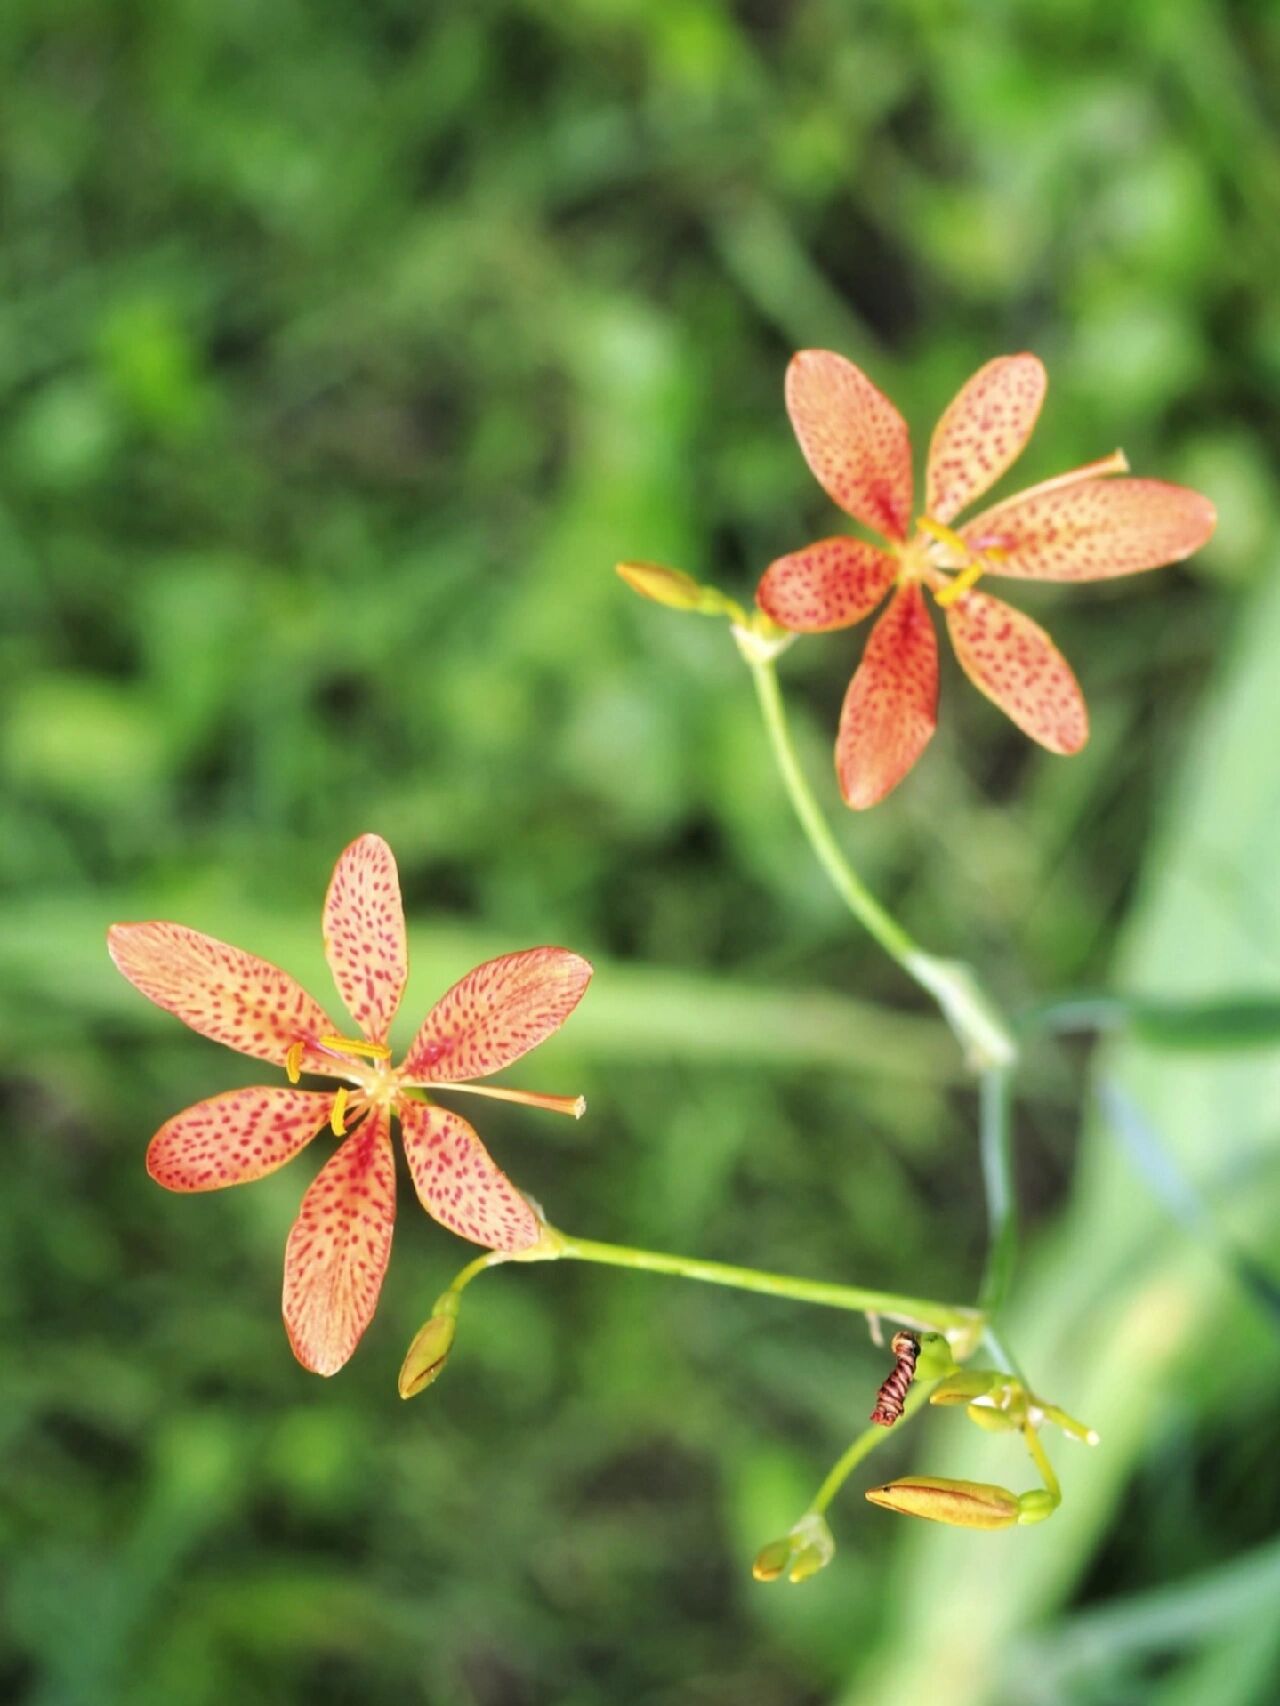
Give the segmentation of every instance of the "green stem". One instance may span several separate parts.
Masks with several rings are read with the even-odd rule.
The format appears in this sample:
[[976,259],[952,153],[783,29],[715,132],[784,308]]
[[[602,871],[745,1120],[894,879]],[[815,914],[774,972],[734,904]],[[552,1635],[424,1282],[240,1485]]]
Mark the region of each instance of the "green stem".
[[1005,1302],[1011,1281],[1017,1250],[1017,1207],[1012,1178],[1011,1141],[1012,1074],[1017,1058],[1017,1045],[1010,1025],[966,964],[929,955],[866,889],[837,842],[801,768],[790,733],[777,676],[776,657],[781,643],[750,627],[736,626],[733,634],[750,669],[772,752],[795,813],[816,857],[849,910],[888,954],[935,1000],[965,1050],[970,1065],[979,1075],[981,1168],[989,1215],[988,1251],[979,1304],[988,1321]]
[[734,627],[739,648],[750,669],[772,752],[798,821],[829,880],[854,917],[909,976],[932,997],[955,1032],[975,1070],[1011,1065],[1016,1057],[1016,1043],[1009,1025],[981,986],[971,968],[961,962],[943,959],[925,952],[864,885],[837,842],[801,768],[790,733],[778,681],[774,654],[768,642],[749,629]]
[[1035,1428],[1029,1425],[1024,1430],[1024,1441],[1044,1483],[1045,1487],[1056,1505],[1061,1502],[1061,1489],[1058,1479],[1038,1437]]
[[902,967],[911,972],[911,962],[923,952],[908,933],[868,891],[839,847],[803,773],[791,739],[773,659],[747,655],[747,659],[776,762],[795,812],[814,852],[840,897],[881,947]]
[[459,1296],[475,1277],[489,1268],[510,1259],[505,1252],[489,1251],[470,1262],[458,1272],[434,1307],[433,1312],[439,1312],[447,1299]]
[[1018,1235],[1016,1197],[1013,1184],[1011,1125],[1012,1101],[1011,1072],[1006,1068],[993,1067],[982,1075],[979,1085],[979,1136],[981,1167],[989,1218],[987,1258],[979,1296],[983,1312],[994,1319],[1007,1298],[1017,1254]]
[[982,1312],[971,1307],[944,1303],[935,1300],[767,1272],[761,1270],[594,1241],[557,1233],[559,1246],[554,1253],[561,1257],[669,1275],[818,1305],[883,1316],[915,1326],[942,1330],[955,1329],[969,1334],[983,1326]]
[[[830,1470],[811,1503],[806,1514],[823,1514],[853,1470],[889,1436],[891,1430],[878,1424],[873,1424],[855,1437],[847,1449]],[[926,1401],[936,1381],[922,1383],[916,1382],[908,1393],[903,1406],[902,1422],[914,1414]]]
[[1011,1374],[1026,1387],[1027,1381],[1020,1365],[993,1325],[988,1321],[981,1336],[982,1342],[1002,1373]]

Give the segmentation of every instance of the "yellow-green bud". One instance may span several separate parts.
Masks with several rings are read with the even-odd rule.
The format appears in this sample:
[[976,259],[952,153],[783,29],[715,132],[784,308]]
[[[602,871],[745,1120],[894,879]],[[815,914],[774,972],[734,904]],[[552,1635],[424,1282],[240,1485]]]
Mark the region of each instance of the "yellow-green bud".
[[793,1550],[789,1536],[768,1542],[757,1554],[752,1566],[752,1573],[755,1580],[763,1582],[771,1582],[780,1577],[790,1562]]
[[716,588],[699,583],[685,572],[662,565],[645,562],[623,562],[616,565],[616,572],[638,595],[673,609],[702,614],[743,617],[739,606]]
[[398,1377],[398,1390],[403,1399],[411,1398],[433,1383],[446,1364],[456,1331],[456,1304],[453,1312],[433,1314],[418,1331],[410,1345]]
[[975,1370],[960,1370],[940,1382],[930,1396],[930,1404],[940,1406],[966,1404],[976,1398],[988,1395],[1000,1378],[989,1371]]
[[1034,1489],[1021,1494],[1018,1501],[1019,1507],[1018,1522],[1023,1525],[1041,1521],[1052,1515],[1060,1501],[1045,1489]]
[[996,1433],[1013,1431],[1019,1428],[1021,1424],[1019,1420],[1005,1411],[989,1404],[973,1403],[968,1406],[966,1412],[969,1420],[985,1431]]
[[1014,1525],[1019,1519],[1019,1500],[1010,1490],[996,1485],[942,1477],[911,1476],[868,1490],[865,1495],[870,1502],[894,1511],[957,1526],[980,1529],[998,1529]]
[[916,1335],[920,1346],[915,1369],[915,1378],[919,1381],[929,1381],[954,1374],[958,1368],[950,1345],[945,1335],[935,1332],[921,1332]]
[[785,1572],[792,1583],[797,1584],[815,1575],[829,1563],[834,1555],[834,1540],[824,1517],[817,1512],[809,1512],[782,1538],[771,1542],[761,1549],[753,1563],[753,1576],[758,1581],[767,1582],[776,1580]]

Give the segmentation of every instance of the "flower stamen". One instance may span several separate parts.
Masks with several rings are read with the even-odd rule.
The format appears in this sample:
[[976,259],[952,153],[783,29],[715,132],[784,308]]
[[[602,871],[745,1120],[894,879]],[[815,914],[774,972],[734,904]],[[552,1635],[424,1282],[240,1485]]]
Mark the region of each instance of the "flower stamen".
[[1020,505],[1027,499],[1096,479],[1129,472],[1130,465],[1123,449],[1118,448],[1109,455],[1026,488],[1016,494],[1016,500]]
[[917,523],[919,530],[955,555],[959,561],[937,565],[950,570],[959,570],[954,579],[943,587],[934,586],[935,601],[944,609],[962,598],[993,564],[998,564],[1007,554],[998,544],[982,551],[976,549],[954,530],[928,516],[921,516]]
[[963,597],[986,571],[988,564],[980,557],[975,556],[968,566],[943,588],[935,591],[935,601],[941,607],[946,608]]
[[928,516],[921,516],[916,519],[919,530],[938,543],[944,546],[958,557],[958,563],[947,566],[958,567],[969,561],[973,554],[962,537],[954,530]]
[[346,1111],[349,1095],[349,1090],[347,1086],[342,1086],[336,1093],[330,1116],[330,1126],[335,1136],[340,1137],[344,1136],[346,1131],[345,1120]]
[[376,1061],[385,1061],[391,1057],[391,1049],[386,1045],[372,1042],[362,1039],[350,1039],[335,1035],[326,1035],[319,1039],[318,1046],[327,1053],[360,1057]]
[[470,1083],[433,1083],[429,1086],[432,1092],[445,1091],[473,1094],[556,1112],[580,1119],[586,1111],[586,1097],[581,1095],[575,1097],[544,1094]]
[[288,1079],[291,1083],[296,1084],[300,1081],[302,1059],[305,1052],[306,1044],[300,1040],[290,1045],[285,1058],[285,1068]]

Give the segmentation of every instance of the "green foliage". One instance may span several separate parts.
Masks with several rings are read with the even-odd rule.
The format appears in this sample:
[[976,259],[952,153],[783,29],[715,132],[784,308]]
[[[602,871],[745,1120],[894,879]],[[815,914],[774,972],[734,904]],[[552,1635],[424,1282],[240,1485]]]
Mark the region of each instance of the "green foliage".
[[[1071,597],[1026,589],[1084,680],[1095,735],[1069,764],[1034,751],[951,672],[933,752],[889,806],[838,826],[868,878],[932,949],[972,960],[1010,1004],[1084,986],[1218,1005],[1278,987],[1274,642],[1274,451],[1261,430],[1280,375],[1280,153],[1265,102],[1280,70],[1274,11],[1195,0],[957,6],[533,0],[331,6],[11,0],[0,9],[0,670],[0,1032],[10,1156],[0,1213],[0,1695],[44,1706],[430,1702],[791,1706],[877,1685],[906,1701],[922,1653],[939,1703],[1048,1675],[1062,1701],[1271,1702],[1277,1683],[1262,1526],[1277,1497],[1271,1422],[1279,1380],[1271,1329],[1095,1128],[1076,1171],[1079,1054],[1034,1049],[1016,1138],[1032,1248],[1019,1339],[1037,1382],[1104,1431],[1051,1524],[1002,1536],[909,1535],[849,1492],[836,1561],[802,1589],[766,1593],[748,1572],[864,1418],[884,1363],[847,1321],[770,1302],[576,1267],[501,1271],[477,1283],[440,1382],[407,1407],[394,1386],[407,1342],[465,1253],[404,1201],[381,1313],[349,1369],[323,1383],[294,1367],[277,1317],[282,1240],[313,1163],[223,1197],[165,1197],[142,1174],[144,1142],[167,1114],[256,1070],[164,1020],[113,977],[101,941],[112,917],[175,916],[281,962],[323,992],[318,907],[334,856],[363,828],[395,845],[417,934],[405,1024],[482,951],[557,939],[600,958],[598,984],[562,1039],[537,1057],[539,1087],[588,1091],[579,1126],[497,1108],[482,1124],[502,1162],[573,1231],[942,1296],[974,1289],[983,1233],[972,1106],[947,1032],[850,924],[808,858],[768,765],[746,674],[722,630],[636,601],[611,572],[619,557],[672,563],[746,601],[765,562],[833,525],[786,429],[780,375],[792,347],[826,343],[870,364],[923,435],[958,381],[991,353],[1034,347],[1053,379],[1027,480],[1124,444],[1137,470],[1203,483],[1224,511],[1215,546],[1185,568]],[[1275,1191],[1273,1053],[1144,1056],[1137,1040],[1112,1059],[1237,1247],[1260,1249]],[[781,663],[808,772],[824,786],[849,636],[797,645]],[[931,1628],[977,1603],[959,1668]],[[1143,922],[1118,976],[1112,954],[1145,869]],[[1158,1596],[1186,1586],[1196,1653]],[[1200,714],[1209,695],[1242,709],[1228,731]],[[1237,663],[1236,629],[1273,635]]]

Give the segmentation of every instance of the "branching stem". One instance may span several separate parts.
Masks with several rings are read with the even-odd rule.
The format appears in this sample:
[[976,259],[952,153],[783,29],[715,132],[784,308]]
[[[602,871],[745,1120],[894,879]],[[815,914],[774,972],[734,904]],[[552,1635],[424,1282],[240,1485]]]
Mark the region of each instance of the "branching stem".
[[561,1257],[674,1276],[859,1313],[883,1316],[917,1327],[955,1333],[967,1340],[980,1334],[985,1319],[978,1309],[908,1295],[823,1281],[590,1240],[556,1232],[559,1247],[553,1252]]

